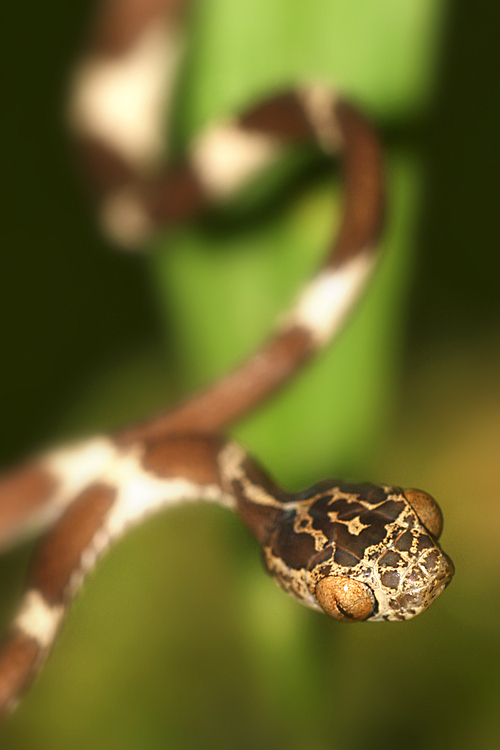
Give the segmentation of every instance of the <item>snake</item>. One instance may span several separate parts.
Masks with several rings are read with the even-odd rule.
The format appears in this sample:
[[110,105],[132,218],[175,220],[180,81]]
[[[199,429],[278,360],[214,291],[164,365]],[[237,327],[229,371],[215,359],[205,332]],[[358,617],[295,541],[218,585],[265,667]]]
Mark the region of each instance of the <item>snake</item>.
[[223,431],[284,385],[339,332],[366,286],[376,265],[384,212],[383,152],[374,128],[357,108],[325,84],[312,83],[273,93],[236,116],[209,125],[193,142],[183,157],[171,162],[165,151],[165,114],[169,108],[182,49],[182,29],[188,9],[187,0],[104,0],[99,7],[84,56],[74,72],[69,118],[103,230],[116,243],[128,248],[143,246],[167,226],[203,215],[228,199],[290,147],[313,142],[327,157],[341,160],[344,186],[343,218],[336,238],[330,242],[324,261],[287,312],[281,315],[268,341],[230,373],[173,407],[108,435],[98,435],[37,454],[0,476],[0,543],[5,549],[29,534],[39,533],[22,598],[0,650],[0,716],[10,713],[48,658],[73,600],[102,555],[128,531],[153,514],[184,502],[215,502],[235,512],[261,545],[265,568],[280,587],[302,603],[343,622],[405,621],[426,610],[453,578],[454,565],[439,544],[443,517],[434,497],[419,489],[327,479],[297,493],[283,490],[242,445],[225,436]]

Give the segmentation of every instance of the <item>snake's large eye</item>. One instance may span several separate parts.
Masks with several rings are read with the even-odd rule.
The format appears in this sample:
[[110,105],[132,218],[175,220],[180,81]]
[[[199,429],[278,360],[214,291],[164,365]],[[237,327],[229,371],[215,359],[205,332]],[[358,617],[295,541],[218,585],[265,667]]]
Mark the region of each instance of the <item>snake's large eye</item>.
[[432,496],[425,492],[417,489],[404,489],[403,491],[406,498],[414,510],[421,522],[432,535],[437,539],[440,535],[442,531],[443,521],[441,511],[437,503]]
[[321,580],[316,587],[316,597],[319,603],[326,613],[338,620],[349,622],[366,620],[374,612],[375,598],[369,587],[362,583],[343,576],[330,576]]

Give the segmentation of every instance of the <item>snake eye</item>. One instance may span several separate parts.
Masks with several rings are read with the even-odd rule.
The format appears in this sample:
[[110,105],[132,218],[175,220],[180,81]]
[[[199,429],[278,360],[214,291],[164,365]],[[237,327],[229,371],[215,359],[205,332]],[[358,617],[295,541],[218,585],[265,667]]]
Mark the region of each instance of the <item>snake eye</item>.
[[443,521],[441,511],[437,503],[432,496],[425,492],[417,489],[404,489],[403,493],[417,515],[420,521],[433,536],[438,539],[442,531]]
[[316,587],[316,597],[318,602],[327,614],[338,620],[349,622],[366,620],[373,613],[375,605],[374,596],[369,587],[362,583],[343,576],[330,576],[321,580]]

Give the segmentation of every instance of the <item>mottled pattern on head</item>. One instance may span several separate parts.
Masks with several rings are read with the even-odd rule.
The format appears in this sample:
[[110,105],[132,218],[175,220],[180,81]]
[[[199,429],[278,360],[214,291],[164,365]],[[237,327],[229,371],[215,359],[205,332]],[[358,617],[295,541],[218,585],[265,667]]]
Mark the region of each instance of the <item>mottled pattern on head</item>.
[[[264,549],[265,565],[281,587],[311,607],[324,609],[333,616],[345,620],[407,620],[424,611],[449,583],[454,572],[453,566],[429,528],[422,521],[422,517],[433,530],[440,528],[440,511],[434,500],[427,494],[414,490],[405,491],[397,487],[357,484],[328,480],[298,495],[294,503],[288,503],[285,517],[275,526]],[[352,615],[339,605],[338,590],[351,602],[355,588],[357,604]],[[418,515],[410,501],[415,495],[419,499]],[[359,609],[360,596],[365,598],[365,606]],[[332,612],[329,602],[332,598],[337,602]],[[338,586],[342,578],[343,588]]]

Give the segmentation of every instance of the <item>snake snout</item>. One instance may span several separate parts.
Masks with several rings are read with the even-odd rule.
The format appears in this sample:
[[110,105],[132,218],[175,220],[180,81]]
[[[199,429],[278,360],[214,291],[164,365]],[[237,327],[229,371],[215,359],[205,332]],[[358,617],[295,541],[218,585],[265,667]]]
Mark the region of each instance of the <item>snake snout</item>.
[[402,582],[400,595],[396,599],[399,606],[395,608],[400,614],[394,619],[410,619],[429,607],[432,602],[439,596],[450,583],[455,571],[452,561],[441,549],[436,549],[422,553],[416,564],[412,566]]

